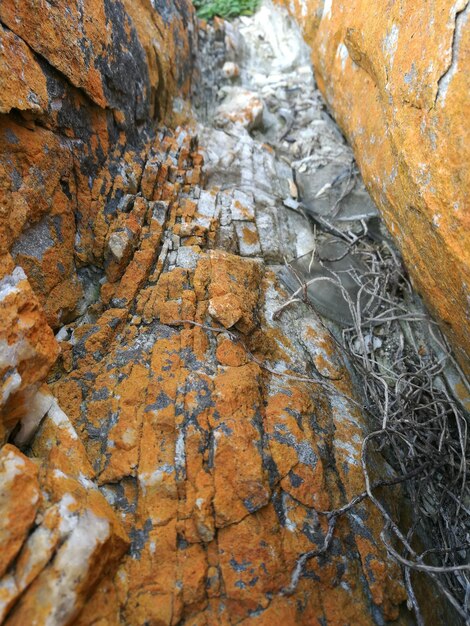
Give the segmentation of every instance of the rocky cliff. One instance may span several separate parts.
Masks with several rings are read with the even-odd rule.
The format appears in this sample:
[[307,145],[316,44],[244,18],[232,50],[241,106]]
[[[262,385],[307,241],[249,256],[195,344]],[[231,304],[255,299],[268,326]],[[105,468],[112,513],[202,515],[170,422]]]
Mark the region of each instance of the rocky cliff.
[[470,8],[467,0],[443,0],[370,3],[366,0],[343,2],[328,0],[286,0],[282,1],[296,17],[310,46],[319,86],[338,122],[352,146],[366,184],[404,256],[408,268],[418,289],[441,322],[463,367],[468,371],[470,351],[469,316],[470,252],[468,195],[470,182],[468,166],[470,139],[468,120],[470,84]]

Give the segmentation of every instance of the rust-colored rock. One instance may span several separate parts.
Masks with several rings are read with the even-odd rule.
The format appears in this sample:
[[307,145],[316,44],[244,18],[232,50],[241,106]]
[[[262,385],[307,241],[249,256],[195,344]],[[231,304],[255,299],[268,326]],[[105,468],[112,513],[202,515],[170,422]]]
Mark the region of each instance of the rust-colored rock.
[[235,295],[230,294],[226,294],[221,296],[216,296],[210,299],[208,310],[209,314],[226,328],[230,328],[242,318],[243,313],[240,301]]
[[[163,241],[172,241],[184,222],[186,236],[173,251],[164,244],[145,276],[130,262],[125,271],[134,287],[125,298],[111,297],[114,307],[106,310],[96,322],[75,328],[72,343],[72,368],[53,385],[54,393],[79,435],[102,492],[121,516],[132,543],[116,574],[104,577],[77,621],[82,626],[101,620],[102,624],[229,624],[289,618],[291,624],[312,624],[321,617],[338,626],[347,615],[351,624],[373,624],[369,603],[376,603],[383,615],[394,619],[405,596],[397,568],[388,562],[379,541],[380,524],[366,505],[356,518],[367,522],[367,542],[359,539],[346,522],[338,527],[336,555],[327,556],[325,564],[314,563],[307,569],[318,585],[303,577],[289,596],[286,592],[299,555],[323,541],[326,522],[315,512],[336,505],[363,489],[362,470],[354,462],[363,435],[358,412],[345,399],[330,406],[317,387],[271,374],[264,362],[281,373],[301,369],[322,344],[322,371],[343,380],[338,390],[354,393],[327,333],[311,316],[299,340],[295,323],[272,321],[272,311],[283,300],[273,276],[260,261],[193,245],[192,233],[198,228],[200,240],[210,242],[212,230],[220,228],[217,198],[187,184],[199,155],[192,150],[188,135],[180,148],[178,135],[161,147],[153,146],[155,162],[178,161],[177,182],[171,182],[171,169],[161,175],[158,196],[164,192],[170,207],[164,222]],[[337,471],[324,455],[325,447],[332,446]],[[145,237],[139,241],[136,253],[145,248]],[[209,329],[230,327],[228,334]]]
[[13,265],[8,257],[3,256],[3,266],[0,271],[0,442],[4,443],[11,431],[22,419],[31,423],[41,419],[50,406],[47,397],[39,388],[58,356],[59,348],[41,307],[29,284],[21,267]]
[[2,548],[0,559],[0,577],[2,577],[20,549],[27,536],[28,531],[33,524],[40,501],[39,485],[37,476],[38,470],[34,463],[11,445],[7,444],[0,450],[0,541]]
[[[405,594],[398,567],[389,561],[380,541],[381,522],[368,503],[359,504],[353,517],[339,520],[331,551],[305,565],[304,575],[292,583],[300,555],[323,544],[328,523],[318,512],[339,506],[363,490],[363,474],[358,460],[365,427],[359,411],[348,398],[355,392],[330,335],[305,307],[273,319],[285,296],[264,262],[239,238],[236,254],[212,248],[222,226],[249,227],[265,246],[258,218],[246,194],[201,189],[196,182],[202,161],[192,134],[182,129],[156,136],[141,160],[132,152],[129,170],[139,172],[134,185],[103,175],[110,187],[109,203],[117,202],[116,218],[108,228],[103,214],[94,222],[85,255],[103,255],[105,276],[99,280],[102,299],[88,307],[88,317],[62,329],[58,336],[63,349],[49,389],[41,388],[45,417],[23,421],[14,441],[29,443],[30,460],[23,457],[39,502],[30,504],[23,516],[0,585],[0,607],[5,624],[55,624],[104,625],[278,623],[283,620],[298,626],[320,623],[373,625],[375,610],[384,618],[397,619]],[[306,380],[317,370],[336,380],[332,394]],[[23,456],[9,445],[3,453]]]
[[441,321],[463,367],[469,372],[470,343],[469,318],[470,253],[468,196],[470,188],[470,177],[467,165],[470,157],[470,134],[468,122],[470,83],[470,7],[466,0],[435,0],[428,2],[409,0],[399,3],[376,3],[372,11],[369,0],[355,0],[345,3],[314,0],[282,1],[297,18],[310,45],[318,84],[352,146],[364,179],[402,253],[415,284],[431,309]]
[[[89,479],[76,466],[71,474],[66,474],[68,467],[59,454],[49,460],[41,469],[12,446],[7,445],[2,450],[2,468],[4,473],[2,485],[2,546],[7,548],[2,564],[2,577],[0,581],[0,621],[12,625],[34,624],[41,625],[50,624],[59,625],[72,623],[100,579],[114,569],[128,545],[128,538],[118,519],[104,498]],[[46,419],[59,425],[57,408],[53,408]],[[76,434],[69,423],[66,427],[78,443]],[[38,438],[47,445],[47,436],[44,431]],[[26,534],[34,522],[36,526],[28,538]],[[64,414],[61,420],[62,426],[68,422]],[[11,558],[17,554],[17,558],[13,563]]]
[[2,69],[0,76],[0,89],[2,94],[0,108],[0,113],[8,113],[14,108],[20,110],[30,110],[42,113],[47,103],[47,92],[46,79],[39,64],[26,44],[12,32],[0,25],[0,62]]
[[[153,115],[155,106],[168,103],[157,103],[156,93],[163,82],[169,79],[170,85],[166,87],[165,98],[175,93],[176,84],[185,74],[185,58],[189,53],[188,36],[183,34],[183,29],[191,19],[191,6],[180,3],[176,6],[167,5],[161,13],[156,11],[148,0],[137,3],[105,0],[91,0],[84,5],[78,1],[69,2],[64,0],[51,4],[29,0],[20,3],[16,0],[6,0],[0,6],[0,21],[17,36],[14,46],[26,44],[40,58],[44,58],[74,86],[84,91],[98,106],[126,110],[131,106],[136,120],[144,120],[149,114]],[[178,61],[174,71],[169,69],[168,59],[174,50],[178,50]],[[174,32],[170,34],[164,20],[173,23]],[[30,108],[35,109],[33,101]],[[177,36],[183,41],[176,41]]]
[[[192,62],[193,12],[191,2],[160,2],[158,10],[147,0],[138,3],[104,0],[52,3],[9,0],[0,5],[1,47],[0,82],[0,111],[9,114],[0,120],[0,255],[10,251],[17,264],[23,268],[46,313],[49,324],[55,329],[82,314],[94,294],[89,291],[90,275],[82,266],[92,264],[95,272],[105,271],[120,275],[112,261],[109,268],[109,241],[115,250],[123,246],[126,262],[133,249],[132,241],[127,247],[117,240],[124,225],[117,206],[127,193],[134,193],[146,162],[149,142],[155,133],[155,119],[165,118],[166,123],[187,117],[188,106],[181,100],[191,89]],[[131,223],[131,231],[139,226]],[[112,194],[113,204],[107,203]]]

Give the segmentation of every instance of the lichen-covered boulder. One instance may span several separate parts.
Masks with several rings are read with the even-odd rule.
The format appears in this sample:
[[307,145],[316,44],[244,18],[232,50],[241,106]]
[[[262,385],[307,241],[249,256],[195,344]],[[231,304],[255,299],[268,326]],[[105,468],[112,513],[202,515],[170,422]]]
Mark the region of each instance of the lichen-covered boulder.
[[470,84],[470,7],[466,0],[433,0],[429,2],[410,0],[399,3],[375,2],[372,10],[369,0],[355,0],[344,3],[328,0],[282,0],[297,18],[310,45],[318,83],[338,122],[350,141],[367,187],[380,209],[390,230],[401,250],[413,280],[429,306],[441,321],[461,363],[468,370],[470,351],[469,311],[470,259],[470,224],[468,211],[470,140],[468,117]]
[[55,328],[84,312],[89,298],[89,273],[81,266],[92,264],[100,273],[106,264],[103,241],[113,227],[117,206],[107,204],[111,186],[120,187],[122,196],[135,190],[136,181],[142,173],[135,161],[142,161],[158,120],[171,121],[184,116],[187,108],[182,99],[189,94],[191,85],[194,31],[194,13],[190,1],[169,2],[94,0],[90,2],[45,2],[8,0],[0,5],[0,110],[3,114],[0,120],[0,254],[10,252],[16,263],[23,268],[46,313],[48,322]]

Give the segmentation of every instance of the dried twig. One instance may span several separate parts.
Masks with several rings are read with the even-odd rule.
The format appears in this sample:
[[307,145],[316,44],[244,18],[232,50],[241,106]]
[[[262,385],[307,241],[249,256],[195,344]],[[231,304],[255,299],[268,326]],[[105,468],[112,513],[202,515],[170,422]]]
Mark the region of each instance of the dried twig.
[[[363,442],[361,458],[366,490],[339,509],[321,513],[328,515],[329,524],[323,547],[301,555],[286,593],[294,589],[309,559],[324,553],[329,547],[336,519],[367,498],[380,512],[384,521],[382,539],[390,557],[403,567],[410,608],[414,610],[418,625],[424,624],[412,583],[412,572],[423,573],[430,577],[464,620],[470,620],[470,523],[468,471],[469,456],[468,422],[462,408],[451,395],[442,377],[444,366],[453,360],[448,345],[441,336],[436,337],[437,327],[425,314],[411,309],[408,301],[411,288],[397,255],[387,242],[378,247],[362,239],[355,242],[350,238],[347,250],[359,255],[368,270],[361,275],[350,269],[349,274],[359,287],[355,300],[343,286],[340,273],[329,269],[323,280],[335,281],[351,314],[352,325],[343,329],[341,339],[333,335],[362,383],[366,409],[380,429],[367,436]],[[378,484],[369,479],[367,449],[372,445],[384,455],[405,487],[411,500],[412,525],[405,531],[391,516],[384,501],[373,493]],[[297,273],[299,287],[292,296],[276,313],[279,317],[286,307],[299,301],[299,297],[314,282],[321,286],[321,277],[310,278]],[[415,337],[419,328],[428,328],[431,337],[443,354],[437,357],[427,345],[424,352]],[[425,550],[418,555],[416,543],[425,542]],[[374,338],[378,339],[381,347],[375,348]],[[433,562],[424,562],[425,557]]]

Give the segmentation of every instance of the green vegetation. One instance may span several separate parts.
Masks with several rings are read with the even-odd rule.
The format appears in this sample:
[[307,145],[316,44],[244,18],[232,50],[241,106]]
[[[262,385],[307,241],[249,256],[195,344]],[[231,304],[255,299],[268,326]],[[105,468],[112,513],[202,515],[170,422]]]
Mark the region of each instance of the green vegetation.
[[211,19],[216,16],[224,18],[233,18],[240,15],[252,15],[256,10],[259,4],[259,0],[193,0],[193,3],[196,8],[198,17],[205,19]]

